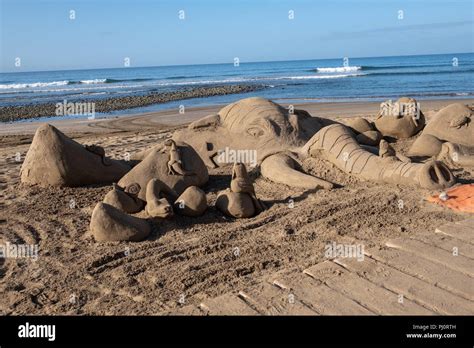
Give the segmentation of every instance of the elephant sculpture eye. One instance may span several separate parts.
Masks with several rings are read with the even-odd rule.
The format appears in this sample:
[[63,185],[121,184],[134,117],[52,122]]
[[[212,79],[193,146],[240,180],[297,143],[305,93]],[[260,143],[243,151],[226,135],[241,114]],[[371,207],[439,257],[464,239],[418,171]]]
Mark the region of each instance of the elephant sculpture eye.
[[263,129],[262,129],[258,127],[251,127],[247,129],[247,133],[252,136],[255,137],[259,137],[263,135],[264,133]]

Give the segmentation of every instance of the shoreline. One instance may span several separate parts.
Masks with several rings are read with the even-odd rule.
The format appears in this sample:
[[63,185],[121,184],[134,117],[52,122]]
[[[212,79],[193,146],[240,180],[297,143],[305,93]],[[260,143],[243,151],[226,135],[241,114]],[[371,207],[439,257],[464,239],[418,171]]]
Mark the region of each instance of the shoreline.
[[[180,114],[177,108],[153,112],[133,113],[121,116],[89,119],[85,116],[80,118],[62,119],[35,120],[21,122],[3,123],[0,129],[0,136],[33,135],[40,124],[49,123],[66,133],[83,134],[96,134],[165,129],[184,125],[208,115],[218,112],[224,105],[210,105],[212,106],[193,107],[187,108],[184,113]],[[301,101],[293,104],[297,108],[304,109],[314,116],[337,119],[341,118],[362,116],[367,117],[374,117],[379,110],[380,102],[355,101],[349,102],[309,102]],[[419,100],[422,111],[437,110],[452,103],[459,102],[474,106],[474,98],[468,99],[439,99]],[[280,105],[289,106],[287,102]]]
[[[257,91],[266,87],[262,85],[241,84],[239,85],[219,85],[191,88],[185,88],[171,92],[151,92],[144,95],[135,95],[119,97],[114,97],[102,99],[80,99],[63,100],[68,103],[94,103],[94,112],[103,113],[107,113],[122,110],[130,110],[137,108],[158,104],[163,104],[169,102],[189,99],[245,93]],[[50,102],[29,105],[11,106],[4,106],[0,107],[0,122],[13,122],[23,120],[45,117],[55,117],[56,111],[56,105],[63,102]],[[65,116],[61,115],[56,117],[64,117]]]

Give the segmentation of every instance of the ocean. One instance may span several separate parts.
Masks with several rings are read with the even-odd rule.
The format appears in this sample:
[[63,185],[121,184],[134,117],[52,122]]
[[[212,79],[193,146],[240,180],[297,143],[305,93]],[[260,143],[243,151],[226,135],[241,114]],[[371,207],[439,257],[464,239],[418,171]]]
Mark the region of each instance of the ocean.
[[[303,102],[358,101],[395,99],[401,96],[410,96],[419,99],[442,98],[469,98],[474,96],[474,53],[453,54],[386,57],[284,61],[248,63],[242,62],[236,67],[233,62],[226,64],[172,66],[58,71],[0,73],[0,106],[12,106],[38,103],[86,100],[133,95],[140,95],[152,92],[170,92],[185,88],[203,86],[235,84],[250,84],[265,85],[265,89],[243,94],[198,98],[153,105],[133,109],[132,113],[160,110],[177,107],[180,103],[187,107],[229,103],[237,99],[252,96],[260,96],[272,99],[278,102]],[[130,113],[130,109],[112,112],[111,115]]]

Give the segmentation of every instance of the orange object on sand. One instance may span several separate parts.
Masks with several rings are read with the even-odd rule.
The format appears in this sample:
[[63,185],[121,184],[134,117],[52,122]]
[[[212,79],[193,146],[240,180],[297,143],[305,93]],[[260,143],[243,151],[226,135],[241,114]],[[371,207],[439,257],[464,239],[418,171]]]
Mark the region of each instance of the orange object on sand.
[[474,184],[467,184],[463,185],[457,186],[447,191],[445,191],[447,195],[446,199],[441,199],[439,195],[428,197],[428,201],[442,205],[454,210],[465,212],[474,213]]

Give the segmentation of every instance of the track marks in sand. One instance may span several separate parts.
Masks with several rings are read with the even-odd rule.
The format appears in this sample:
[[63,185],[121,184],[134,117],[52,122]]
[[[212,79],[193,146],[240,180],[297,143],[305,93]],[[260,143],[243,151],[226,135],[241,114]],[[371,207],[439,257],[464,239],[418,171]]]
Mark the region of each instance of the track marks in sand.
[[81,139],[81,143],[89,145],[93,144],[101,146],[105,149],[107,156],[117,159],[127,160],[129,156],[163,142],[167,138],[170,136],[168,131],[159,131],[154,133],[138,134],[127,134],[111,135],[100,139],[94,138]]
[[11,243],[22,244],[40,244],[42,237],[46,234],[42,227],[35,224],[30,224],[13,218],[8,220],[9,226],[4,229],[2,238]]
[[[94,275],[107,271],[111,271],[118,268],[124,267],[131,268],[131,265],[136,265],[154,263],[158,262],[164,265],[163,261],[167,259],[179,259],[180,255],[184,254],[189,249],[176,249],[168,250],[167,246],[159,242],[150,242],[150,244],[137,245],[130,246],[125,244],[120,248],[121,250],[101,256],[86,265],[86,269],[89,274]],[[142,271],[146,270],[144,267]]]

